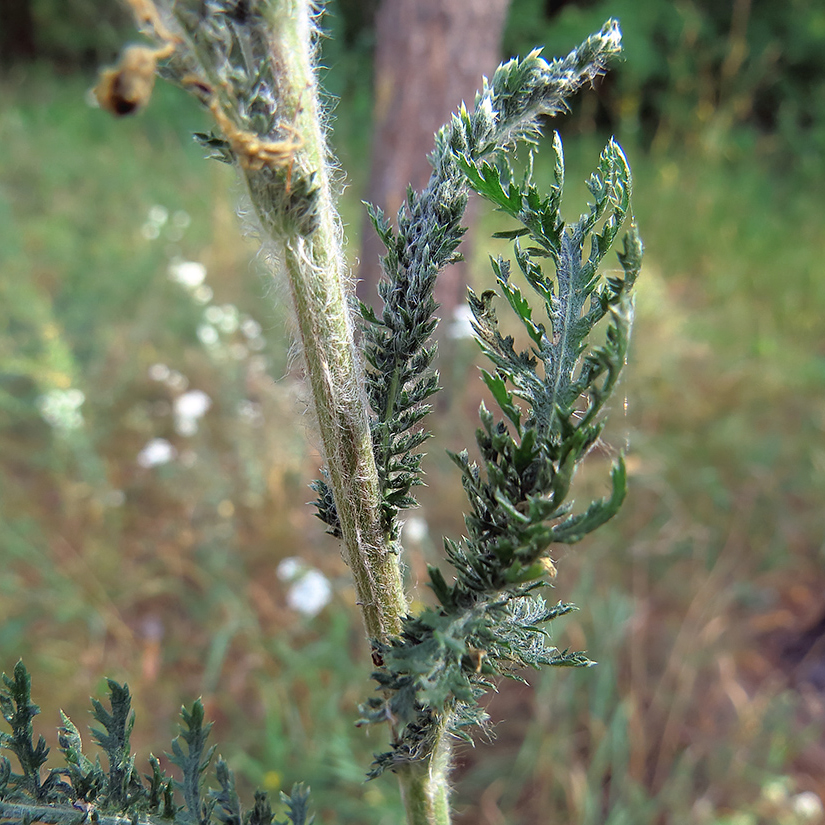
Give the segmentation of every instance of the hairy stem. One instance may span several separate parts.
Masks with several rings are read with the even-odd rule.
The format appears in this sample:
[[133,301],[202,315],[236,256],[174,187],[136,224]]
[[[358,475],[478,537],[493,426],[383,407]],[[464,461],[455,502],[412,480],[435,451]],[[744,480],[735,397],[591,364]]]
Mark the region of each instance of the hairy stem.
[[354,353],[345,293],[337,272],[338,262],[328,260],[328,238],[315,238],[311,240],[301,239],[285,244],[283,254],[295,308],[327,464],[329,479],[335,498],[348,563],[352,571],[367,632],[371,639],[384,640],[400,631],[402,617],[406,611],[398,558],[389,545],[380,521],[380,494],[367,417],[360,390],[361,382]]
[[[279,22],[280,41],[274,58],[298,102],[297,126],[316,189],[315,219],[311,234],[279,234],[278,222],[271,220],[255,195],[261,184],[254,172],[247,172],[248,185],[261,221],[278,243],[288,277],[327,464],[328,479],[333,492],[347,559],[352,573],[368,636],[383,643],[400,633],[407,607],[398,557],[381,522],[381,491],[373,451],[363,377],[355,348],[337,214],[331,199],[324,141],[312,63],[311,31],[307,4],[301,2],[299,11]],[[429,773],[400,777],[409,825],[444,824],[450,822],[445,761],[440,782],[434,786]]]
[[450,788],[448,783],[451,754],[450,738],[445,734],[447,726],[445,721],[436,735],[434,747],[428,759],[411,763],[398,770],[399,779],[408,825],[449,825],[451,820],[449,798]]
[[[295,311],[331,485],[341,526],[346,558],[351,569],[368,636],[381,642],[400,631],[402,618],[407,611],[398,558],[382,526],[378,475],[373,454],[363,380],[355,346],[347,292],[348,288],[337,214],[331,195],[326,150],[313,65],[311,3],[281,3],[273,24],[272,62],[277,69],[281,100],[291,102],[302,145],[294,160],[295,174],[311,180],[313,220],[306,227],[291,225],[290,214],[271,209],[267,201],[268,170],[246,170],[247,187],[262,224],[274,242],[285,267]],[[289,208],[302,215],[302,206],[294,201]]]

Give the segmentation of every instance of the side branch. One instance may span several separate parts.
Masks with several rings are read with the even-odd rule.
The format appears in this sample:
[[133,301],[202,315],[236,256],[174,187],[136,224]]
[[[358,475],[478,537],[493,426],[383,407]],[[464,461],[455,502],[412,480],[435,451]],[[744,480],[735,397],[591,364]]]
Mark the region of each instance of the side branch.
[[25,803],[0,801],[0,822],[4,825],[25,825],[38,822],[54,825],[84,825],[89,822],[98,825],[169,825],[169,819],[160,816],[142,815],[137,817],[123,814],[101,814],[95,810],[94,806],[79,802],[77,807],[68,804],[60,805],[38,805]]

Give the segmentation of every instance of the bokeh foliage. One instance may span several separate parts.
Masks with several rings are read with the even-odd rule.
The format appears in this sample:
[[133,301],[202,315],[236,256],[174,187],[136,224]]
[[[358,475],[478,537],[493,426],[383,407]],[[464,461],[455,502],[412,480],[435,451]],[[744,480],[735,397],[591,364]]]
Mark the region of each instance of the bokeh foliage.
[[[758,147],[782,165],[816,164],[825,146],[825,58],[821,46],[825,33],[825,9],[819,4],[796,0],[781,4],[765,0],[717,2],[710,0],[684,0],[672,3],[661,0],[586,0],[581,2],[514,0],[505,35],[505,52],[520,53],[540,41],[551,54],[608,14],[621,20],[628,61],[605,82],[599,97],[599,108],[585,111],[585,121],[597,121],[614,132],[637,134],[644,145],[684,147],[700,145],[703,150],[726,156],[740,156]],[[592,106],[583,98],[578,107]]]
[[[621,20],[629,60],[602,85],[598,104],[584,97],[572,104],[578,112],[584,107],[585,124],[595,121],[614,132],[637,134],[645,144],[699,143],[720,153],[742,153],[759,144],[779,159],[791,155],[812,164],[825,147],[825,56],[821,47],[825,32],[825,11],[820,4],[794,0],[780,4],[767,0],[716,2],[709,0],[512,0],[503,43],[505,56],[523,55],[540,43],[548,55],[562,54],[587,31],[595,31],[604,19],[612,16]],[[18,0],[30,8],[34,57],[60,67],[88,67],[112,57],[131,34],[129,18],[120,4],[97,0]],[[369,73],[376,1],[330,0],[328,62],[336,66],[331,83],[333,93],[357,92],[357,77]]]

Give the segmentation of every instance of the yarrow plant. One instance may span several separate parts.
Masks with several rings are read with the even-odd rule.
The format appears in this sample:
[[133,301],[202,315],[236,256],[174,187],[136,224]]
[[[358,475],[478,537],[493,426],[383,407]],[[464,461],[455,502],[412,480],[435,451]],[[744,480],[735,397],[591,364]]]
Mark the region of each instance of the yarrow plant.
[[[569,495],[574,474],[603,431],[605,407],[626,360],[642,246],[631,215],[631,173],[620,147],[611,140],[587,183],[593,202],[574,224],[561,218],[564,164],[560,137],[552,142],[555,181],[545,193],[532,181],[531,167],[541,119],[564,110],[567,97],[601,73],[620,50],[620,29],[612,19],[565,58],[547,61],[537,51],[504,64],[481,87],[471,111],[463,106],[436,135],[430,182],[421,193],[410,192],[394,227],[376,206],[368,214],[385,247],[380,311],[355,303],[341,248],[315,63],[320,11],[308,0],[129,0],[139,24],[153,44],[128,47],[118,65],[105,71],[95,92],[103,108],[125,115],[148,103],[156,71],[194,94],[214,117],[214,131],[196,136],[212,156],[237,167],[266,250],[288,282],[325,457],[324,476],[315,483],[317,514],[342,544],[353,578],[373,659],[376,690],[364,700],[359,724],[388,726],[389,745],[368,770],[371,778],[389,770],[399,777],[408,823],[448,823],[451,747],[488,721],[478,699],[502,676],[519,679],[524,667],[591,665],[585,653],[558,649],[549,644],[546,625],[574,608],[542,596],[555,573],[553,546],[577,542],[614,516],[626,495],[623,459],[613,464],[611,494],[574,511]],[[109,682],[111,710],[95,701],[95,739],[108,756],[108,772],[84,754],[78,729],[66,718],[59,739],[65,765],[43,774],[48,748],[33,736],[29,676],[19,663],[0,700],[11,733],[3,733],[0,744],[18,758],[21,774],[0,758],[0,820],[11,822],[160,822],[271,825],[275,819],[264,794],[243,814],[227,764],[216,763],[218,790],[201,791],[211,754],[201,704],[184,710],[182,734],[173,744],[172,760],[183,780],[171,781],[152,756],[149,775],[141,779],[129,750],[130,698],[127,687]],[[437,321],[433,288],[440,271],[459,257],[463,215],[471,190],[488,200],[506,217],[498,237],[513,241],[512,257],[492,260],[495,288],[468,295],[473,333],[490,366],[481,374],[497,409],[480,406],[475,459],[466,450],[452,455],[468,498],[465,538],[444,540],[449,571],[429,568],[436,605],[412,614],[402,583],[401,515],[416,504],[413,488],[422,483],[422,444],[431,436],[425,424],[438,383],[433,336]],[[298,785],[287,799],[289,823],[308,823],[307,792]],[[606,276],[599,269],[624,226],[619,269]],[[526,145],[530,158],[525,175],[516,175],[510,161],[517,147]],[[515,317],[520,336],[506,334],[496,312],[502,306]]]

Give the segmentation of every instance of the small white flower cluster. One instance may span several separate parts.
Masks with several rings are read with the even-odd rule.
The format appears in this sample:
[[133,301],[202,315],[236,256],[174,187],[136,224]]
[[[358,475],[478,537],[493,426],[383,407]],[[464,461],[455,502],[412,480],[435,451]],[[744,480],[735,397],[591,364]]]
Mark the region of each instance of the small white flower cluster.
[[[247,358],[251,352],[259,352],[265,348],[266,344],[260,324],[248,315],[242,315],[234,304],[215,305],[211,303],[215,293],[205,282],[207,271],[203,263],[176,258],[171,261],[168,272],[170,280],[185,288],[190,294],[195,302],[205,307],[202,320],[197,329],[197,337],[215,360],[222,360],[228,356],[238,362]],[[232,341],[225,345],[222,336],[233,336],[240,331],[243,340]]]
[[151,365],[148,371],[149,377],[154,381],[161,382],[165,384],[174,391],[179,392],[185,391],[189,383],[187,378],[181,373],[175,370],[171,370],[168,366],[162,363],[158,363]]
[[193,436],[198,430],[198,422],[212,406],[211,398],[204,392],[200,390],[191,390],[178,397],[174,403],[175,428],[178,433],[184,436]]
[[143,238],[149,241],[156,240],[160,237],[162,231],[166,239],[172,242],[177,242],[181,240],[185,231],[189,227],[191,220],[189,214],[182,210],[175,211],[170,217],[169,210],[161,205],[153,205],[149,210],[147,218],[140,230]]
[[[230,358],[237,361],[247,360],[250,373],[265,371],[266,363],[263,355],[251,355],[252,351],[258,353],[266,347],[261,325],[253,318],[240,312],[234,304],[217,305],[212,303],[214,292],[206,283],[207,269],[203,263],[175,257],[169,263],[168,278],[186,291],[195,303],[205,307],[202,320],[197,329],[197,337],[216,362]],[[155,414],[162,415],[174,414],[176,432],[185,438],[197,434],[200,420],[212,406],[212,399],[202,390],[187,390],[189,382],[186,376],[162,363],[155,363],[147,371],[151,380],[163,383],[177,395],[171,404],[165,401],[157,401],[153,406]],[[166,439],[156,438],[149,441],[140,452],[137,459],[139,465],[146,468],[166,464],[177,457],[184,466],[193,466],[198,456],[191,450],[184,450],[179,456],[174,446]],[[153,206],[145,227],[144,235],[149,239],[158,237],[161,229],[170,221],[168,210],[161,206]],[[257,425],[261,423],[263,418],[260,404],[249,400],[242,400],[237,407],[238,416],[246,422]],[[177,212],[171,216],[171,226],[185,229],[190,219],[186,213]],[[225,342],[224,336],[231,339]]]
[[191,290],[195,290],[203,284],[206,276],[206,268],[202,263],[193,261],[177,261],[170,264],[169,274],[171,278],[181,285]]
[[[161,409],[167,414],[170,410],[174,413],[176,433],[183,436],[192,436],[197,433],[200,420],[212,406],[212,400],[208,394],[198,389],[186,391],[189,384],[188,379],[178,371],[172,370],[165,364],[155,363],[148,369],[149,379],[166,384],[172,390],[180,393],[174,400],[171,406],[162,401]],[[146,444],[137,456],[137,462],[141,467],[148,468],[165,464],[178,457],[177,449],[165,438],[153,438]],[[180,455],[181,461],[185,466],[191,466],[194,462],[195,454],[188,450]]]
[[403,538],[412,545],[420,545],[429,539],[429,528],[426,520],[419,516],[414,516],[408,517],[403,526]]
[[453,315],[448,327],[448,336],[455,340],[472,339],[475,334],[472,325],[474,317],[468,304],[458,304],[453,311]]
[[169,279],[186,289],[196,303],[203,305],[208,304],[213,296],[213,290],[205,282],[207,271],[203,263],[195,261],[189,261],[178,258],[173,258],[169,265],[168,272]]
[[781,819],[791,825],[802,825],[806,823],[822,823],[825,819],[825,806],[819,795],[812,791],[804,791],[797,793],[792,793],[794,783],[790,777],[784,776],[776,778],[763,785],[761,797],[773,805],[781,807],[792,814],[793,819]]
[[291,584],[287,593],[287,603],[290,608],[306,616],[312,617],[318,614],[329,602],[332,596],[332,587],[329,581],[322,572],[306,564],[302,559],[295,557],[287,557],[280,562],[277,569],[277,574],[280,580]]
[[66,432],[79,429],[83,424],[83,418],[80,408],[85,400],[85,394],[77,388],[64,389],[55,388],[48,391],[39,397],[37,401],[38,408],[43,419],[56,430]]
[[[172,406],[175,418],[175,429],[181,436],[191,436],[198,432],[198,422],[212,406],[212,401],[208,394],[198,389],[185,391],[189,384],[187,377],[161,363],[155,363],[148,369],[149,376],[152,380],[165,383],[171,390],[182,393],[176,397]],[[164,411],[168,410],[168,405],[164,403]]]
[[[236,361],[242,361],[250,355],[250,351],[258,352],[264,349],[266,344],[260,324],[248,315],[241,315],[234,304],[226,304],[222,306],[210,305],[205,309],[203,319],[197,330],[197,336],[213,356],[220,358],[227,354]],[[224,348],[222,335],[232,336],[240,330],[243,340],[232,341]]]
[[819,795],[811,791],[807,791],[796,794],[792,797],[791,806],[794,813],[802,822],[821,822],[825,813],[825,807]]
[[138,454],[137,459],[138,466],[148,468],[165,464],[169,462],[177,456],[177,451],[173,445],[167,440],[163,438],[156,438],[149,441]]

